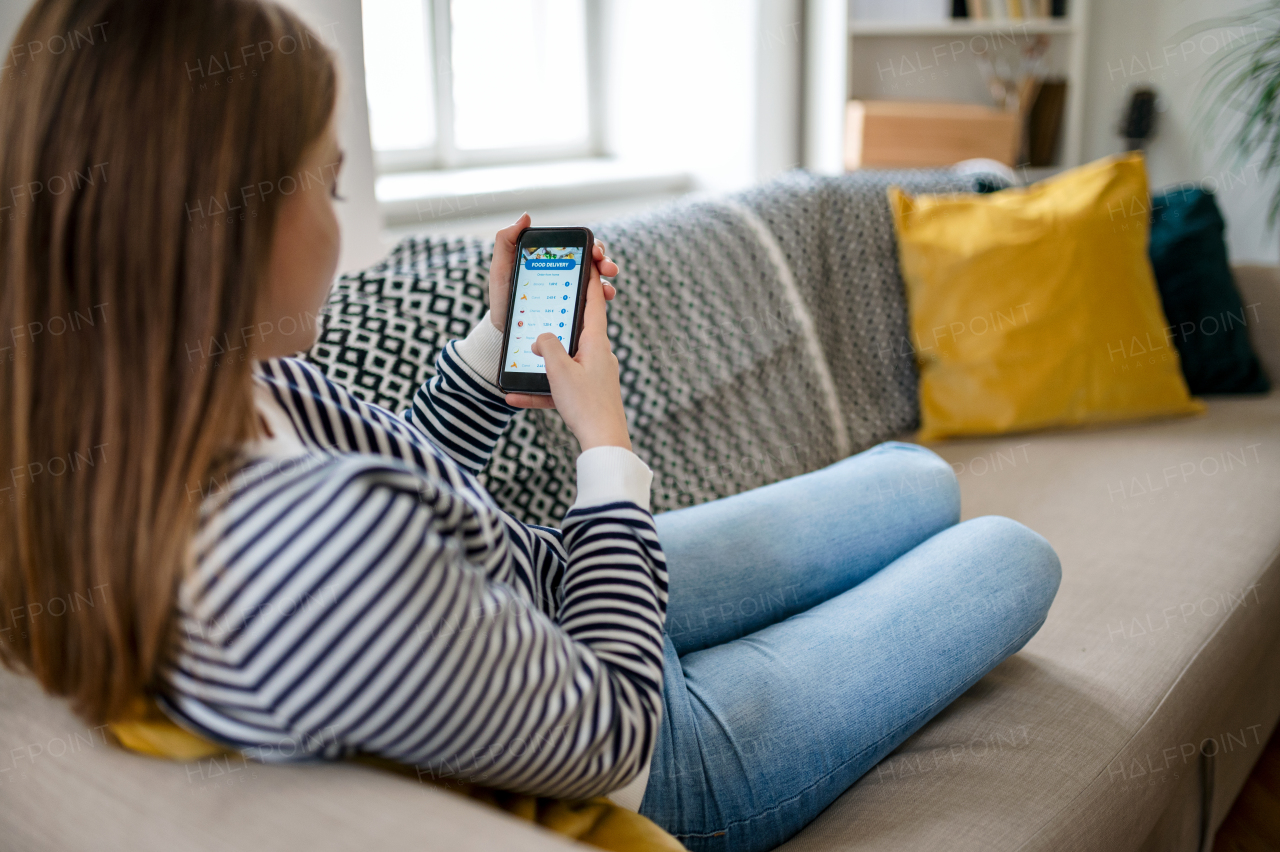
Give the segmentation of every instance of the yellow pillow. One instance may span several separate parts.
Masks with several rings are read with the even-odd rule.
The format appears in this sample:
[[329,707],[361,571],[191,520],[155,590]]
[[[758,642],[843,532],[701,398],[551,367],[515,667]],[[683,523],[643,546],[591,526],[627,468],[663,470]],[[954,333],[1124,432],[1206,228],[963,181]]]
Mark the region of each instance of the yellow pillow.
[[1094,162],[1028,187],[983,194],[909,196],[894,187],[889,190],[909,304],[912,341],[920,367],[921,440],[1095,423],[1203,411],[1203,406],[1189,396],[1158,296],[1148,255],[1149,195],[1142,155],[1129,154]]
[[[602,796],[584,800],[558,800],[499,791],[455,778],[425,776],[415,768],[369,755],[357,755],[352,760],[440,787],[482,802],[576,840],[582,844],[613,852],[685,852],[686,847],[646,817],[626,809]],[[128,718],[106,725],[119,745],[128,750],[154,757],[190,762],[209,761],[210,778],[221,775],[235,752],[187,731],[169,719],[153,700],[138,697],[134,700]],[[203,779],[205,767],[201,766],[198,772]]]

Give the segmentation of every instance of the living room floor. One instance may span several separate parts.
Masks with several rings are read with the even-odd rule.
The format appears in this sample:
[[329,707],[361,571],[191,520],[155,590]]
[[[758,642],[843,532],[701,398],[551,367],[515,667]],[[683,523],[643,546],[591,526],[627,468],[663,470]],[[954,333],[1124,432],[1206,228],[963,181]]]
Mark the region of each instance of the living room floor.
[[1280,849],[1280,728],[1278,726],[1216,836],[1212,852],[1274,852]]

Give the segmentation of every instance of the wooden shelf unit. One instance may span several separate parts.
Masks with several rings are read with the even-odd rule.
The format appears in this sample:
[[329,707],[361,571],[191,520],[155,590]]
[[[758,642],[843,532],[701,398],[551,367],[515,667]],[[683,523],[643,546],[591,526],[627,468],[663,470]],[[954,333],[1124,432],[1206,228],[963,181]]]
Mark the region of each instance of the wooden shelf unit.
[[[855,61],[861,52],[897,50],[906,55],[930,56],[930,50],[939,50],[937,39],[970,39],[1006,33],[1015,38],[1048,35],[1051,40],[1050,54],[1060,60],[1049,72],[1067,80],[1067,98],[1056,164],[1046,170],[1055,171],[1081,164],[1083,103],[1087,46],[1089,0],[1069,0],[1069,17],[998,20],[886,21],[850,21],[848,0],[806,0],[805,55],[804,164],[807,168],[831,174],[843,171],[845,103],[852,98],[883,98],[873,91],[882,80],[856,79]],[[948,97],[946,84],[930,85],[931,77],[922,74],[910,81],[915,87],[907,99],[985,103],[980,93],[963,98]]]

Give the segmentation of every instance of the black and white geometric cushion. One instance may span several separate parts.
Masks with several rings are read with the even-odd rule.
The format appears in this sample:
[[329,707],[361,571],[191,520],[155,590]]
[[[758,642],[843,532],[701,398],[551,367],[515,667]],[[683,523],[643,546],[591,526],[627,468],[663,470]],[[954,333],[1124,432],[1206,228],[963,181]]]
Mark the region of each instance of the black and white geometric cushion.
[[[946,171],[909,171],[820,177],[797,171],[760,187],[723,198],[681,201],[652,212],[592,227],[620,268],[617,297],[609,306],[609,337],[620,364],[623,398],[636,453],[654,470],[654,513],[716,499],[824,466],[917,425],[916,367],[907,335],[907,315],[886,188],[895,183],[910,192],[973,191],[975,178]],[[491,239],[414,237],[405,239],[377,266],[339,278],[322,315],[320,339],[305,357],[360,397],[395,411],[406,409],[418,387],[431,377],[439,350],[448,340],[466,335],[486,312]],[[502,508],[526,522],[557,527],[575,498],[576,441],[553,410],[518,413],[480,478]]]

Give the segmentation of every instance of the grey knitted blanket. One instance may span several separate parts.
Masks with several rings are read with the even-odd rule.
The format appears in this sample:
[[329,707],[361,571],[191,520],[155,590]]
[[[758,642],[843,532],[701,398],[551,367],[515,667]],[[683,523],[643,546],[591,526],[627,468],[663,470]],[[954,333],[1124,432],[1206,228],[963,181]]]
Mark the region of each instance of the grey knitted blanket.
[[[654,470],[654,513],[713,500],[824,466],[918,425],[916,375],[886,187],[895,184],[910,192],[974,191],[975,178],[946,171],[862,172],[834,178],[796,171],[760,187],[725,197],[682,201],[650,213],[592,226],[620,267],[617,297],[609,307],[609,335],[620,363],[622,390],[635,451]],[[321,338],[306,356],[332,378],[367,400],[397,411],[406,408],[418,386],[432,375],[438,350],[452,338],[463,336],[485,315],[492,240],[408,237],[375,267],[339,278],[321,319]],[[575,498],[576,442],[555,411],[525,411],[515,417],[480,478],[504,509],[530,524],[557,525]]]

